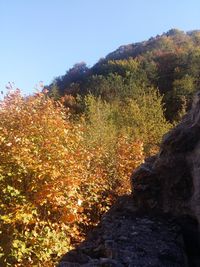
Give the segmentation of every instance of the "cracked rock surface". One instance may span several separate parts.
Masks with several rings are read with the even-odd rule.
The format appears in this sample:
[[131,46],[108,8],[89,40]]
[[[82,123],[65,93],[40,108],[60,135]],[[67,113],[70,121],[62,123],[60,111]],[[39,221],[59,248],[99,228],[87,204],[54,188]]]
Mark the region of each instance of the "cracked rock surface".
[[113,266],[148,267],[184,267],[188,266],[185,251],[184,244],[179,226],[175,223],[173,219],[156,216],[152,217],[139,214],[135,212],[133,200],[131,196],[125,196],[120,198],[107,214],[104,215],[100,224],[80,246],[66,254],[61,260],[58,266],[61,267],[76,267],[80,266],[84,267],[101,266]]

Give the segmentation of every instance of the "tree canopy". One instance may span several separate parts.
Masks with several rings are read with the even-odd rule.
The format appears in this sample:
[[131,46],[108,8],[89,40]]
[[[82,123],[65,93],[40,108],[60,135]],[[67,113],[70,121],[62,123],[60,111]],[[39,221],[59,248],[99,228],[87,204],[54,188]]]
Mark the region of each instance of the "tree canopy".
[[[138,86],[143,88],[152,87],[157,88],[164,96],[163,100],[166,110],[165,115],[167,119],[171,121],[175,120],[182,109],[182,95],[184,95],[186,107],[190,106],[190,95],[199,89],[199,82],[200,72],[199,68],[200,60],[200,31],[191,31],[186,33],[177,29],[172,29],[165,33],[149,39],[149,40],[133,44],[124,45],[108,55],[90,68],[84,63],[75,64],[73,68],[67,71],[65,75],[55,79],[53,83],[49,86],[49,91],[54,90],[56,84],[59,94],[62,96],[68,94],[75,96],[78,95],[85,95],[89,92],[107,99],[115,93],[113,87],[117,88],[122,85],[124,89],[127,88],[127,84],[131,85],[133,92]],[[118,93],[122,94],[123,89],[120,90],[116,89]],[[173,102],[173,109],[170,103]]]

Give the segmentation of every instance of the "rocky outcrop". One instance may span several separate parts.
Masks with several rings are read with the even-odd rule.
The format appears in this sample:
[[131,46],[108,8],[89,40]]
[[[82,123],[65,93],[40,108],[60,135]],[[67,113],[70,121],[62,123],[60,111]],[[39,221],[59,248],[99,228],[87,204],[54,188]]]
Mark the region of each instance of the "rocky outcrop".
[[196,219],[200,225],[200,92],[195,97],[191,111],[183,118],[180,124],[179,124],[164,136],[160,148],[159,154],[151,158],[147,159],[145,163],[140,166],[132,175],[131,180],[133,195],[138,208],[148,212],[169,213],[176,217],[184,215],[190,216],[195,219]]
[[200,266],[200,244],[199,240],[200,210],[200,92],[195,97],[192,108],[179,124],[164,136],[160,148],[160,152],[155,156],[148,159],[135,171],[131,177],[132,195],[121,197],[111,209],[108,213],[104,215],[100,224],[88,238],[77,249],[66,254],[60,262],[59,267],[76,266],[133,266],[137,267],[141,266],[168,267]]
[[133,198],[130,196],[125,196],[120,198],[119,198],[117,202],[106,215],[104,215],[99,226],[89,235],[86,241],[81,244],[78,248],[66,254],[62,259],[58,267],[76,267],[80,266],[85,267],[110,266],[121,267],[125,266],[136,267],[188,267],[187,257],[185,255],[185,248],[180,228],[173,219],[161,216],[149,216],[135,212]]

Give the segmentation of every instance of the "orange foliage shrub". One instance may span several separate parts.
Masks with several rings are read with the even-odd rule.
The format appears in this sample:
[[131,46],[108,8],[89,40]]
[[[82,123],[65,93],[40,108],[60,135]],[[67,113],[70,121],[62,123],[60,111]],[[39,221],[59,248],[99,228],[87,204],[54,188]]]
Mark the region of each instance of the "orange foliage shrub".
[[143,142],[139,140],[138,141],[130,140],[126,137],[124,136],[119,138],[117,149],[117,166],[116,166],[118,177],[119,175],[119,180],[121,180],[121,186],[119,186],[117,190],[119,194],[123,194],[131,191],[129,181],[131,175],[134,169],[135,169],[144,161],[145,155],[144,156]]
[[69,248],[71,243],[69,232],[74,228],[69,225],[76,220],[76,213],[79,208],[79,196],[77,188],[80,186],[80,174],[85,171],[81,161],[76,160],[79,154],[85,154],[80,144],[82,141],[82,131],[80,125],[71,123],[68,115],[64,109],[57,103],[48,98],[43,94],[39,94],[35,96],[26,98],[21,97],[20,92],[17,91],[9,95],[1,102],[0,111],[0,155],[1,159],[0,168],[0,185],[2,192],[0,197],[1,215],[0,214],[2,236],[1,243],[1,264],[7,266],[29,266],[37,263],[41,261],[44,265],[50,266],[53,256],[59,256]]

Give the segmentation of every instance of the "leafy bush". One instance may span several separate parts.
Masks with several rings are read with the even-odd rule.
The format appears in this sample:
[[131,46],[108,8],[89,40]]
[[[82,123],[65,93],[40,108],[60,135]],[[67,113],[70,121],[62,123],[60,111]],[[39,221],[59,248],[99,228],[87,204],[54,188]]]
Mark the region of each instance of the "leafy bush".
[[0,184],[2,191],[0,198],[1,212],[1,226],[2,236],[1,240],[2,256],[1,262],[7,266],[19,266],[28,266],[41,262],[45,265],[50,266],[49,262],[53,256],[59,256],[70,247],[70,233],[72,229],[69,225],[76,215],[76,210],[79,208],[78,203],[78,194],[76,190],[80,182],[80,178],[78,169],[81,169],[81,161],[79,166],[76,166],[76,159],[80,149],[81,133],[80,126],[71,124],[68,115],[59,104],[47,98],[42,93],[35,96],[26,98],[22,98],[18,90],[14,94],[9,94],[1,104],[0,111],[0,155],[1,159],[0,170]]

